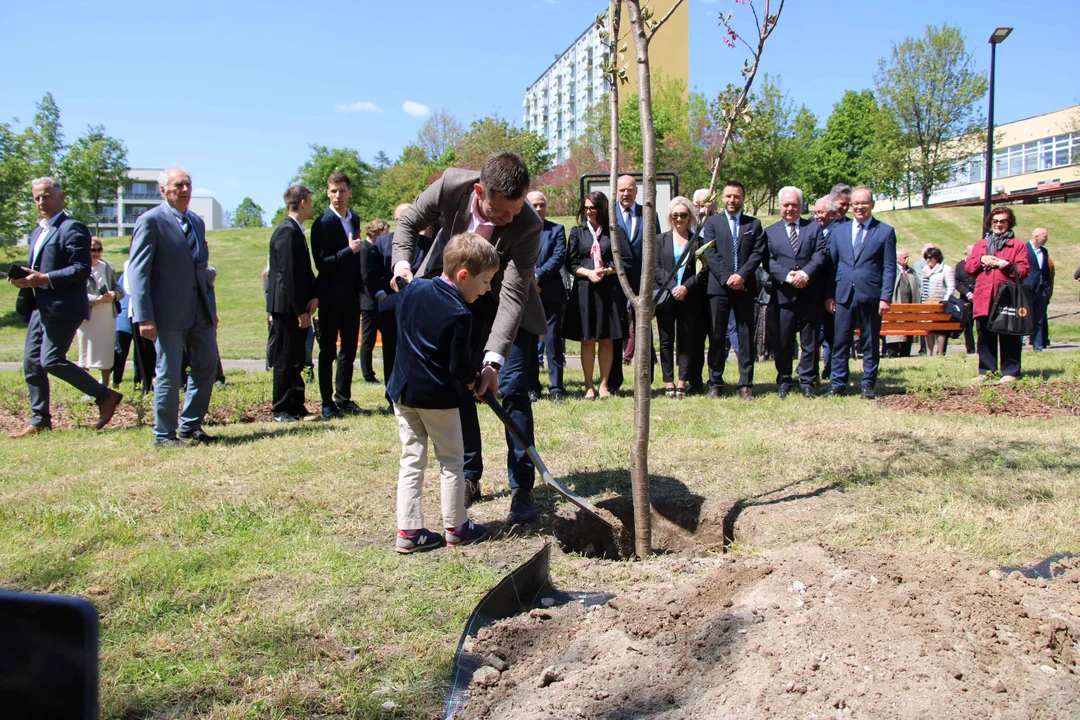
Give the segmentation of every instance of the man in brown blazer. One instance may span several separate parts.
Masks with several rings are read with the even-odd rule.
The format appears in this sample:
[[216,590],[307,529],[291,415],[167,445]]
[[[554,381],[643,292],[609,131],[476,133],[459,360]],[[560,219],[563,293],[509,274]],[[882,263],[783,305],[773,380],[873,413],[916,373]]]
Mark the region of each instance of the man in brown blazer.
[[[480,373],[476,387],[477,395],[496,389],[502,393],[506,410],[533,442],[533,416],[528,394],[528,379],[536,372],[538,336],[546,332],[546,320],[534,277],[543,221],[525,201],[531,179],[523,159],[514,153],[502,152],[487,157],[480,172],[449,167],[398,220],[393,241],[393,263],[395,279],[412,280],[410,266],[419,230],[437,223],[443,228],[416,275],[429,278],[441,272],[443,246],[456,234],[472,231],[490,240],[500,257],[500,269],[492,280],[491,292],[472,303],[474,357]],[[535,474],[533,463],[507,432],[508,470],[511,493],[510,523],[527,522],[535,517],[531,495]],[[483,469],[479,426],[475,402],[465,402],[461,408],[465,453],[466,500],[469,505],[481,496],[479,484]]]

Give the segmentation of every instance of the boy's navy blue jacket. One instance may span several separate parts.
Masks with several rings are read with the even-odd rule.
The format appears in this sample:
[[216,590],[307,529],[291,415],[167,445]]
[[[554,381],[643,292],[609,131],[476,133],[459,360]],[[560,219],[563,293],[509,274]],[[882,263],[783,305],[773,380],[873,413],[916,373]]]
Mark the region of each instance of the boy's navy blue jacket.
[[462,397],[461,386],[474,382],[476,375],[470,344],[472,314],[456,287],[441,278],[413,280],[403,291],[395,296],[398,333],[396,357],[387,388],[388,396],[405,407],[425,409],[447,409],[460,407]]

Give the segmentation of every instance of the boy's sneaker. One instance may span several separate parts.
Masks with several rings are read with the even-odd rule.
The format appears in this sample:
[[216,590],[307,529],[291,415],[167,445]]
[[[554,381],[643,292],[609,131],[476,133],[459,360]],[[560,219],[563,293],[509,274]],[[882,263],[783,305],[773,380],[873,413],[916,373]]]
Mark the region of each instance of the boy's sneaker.
[[447,528],[445,535],[445,540],[448,546],[460,546],[480,541],[486,537],[486,528],[482,525],[476,524],[469,520],[463,525],[457,528]]
[[405,554],[432,550],[443,546],[444,542],[442,536],[425,528],[421,528],[415,533],[411,535],[402,530],[398,531],[395,547],[396,552]]

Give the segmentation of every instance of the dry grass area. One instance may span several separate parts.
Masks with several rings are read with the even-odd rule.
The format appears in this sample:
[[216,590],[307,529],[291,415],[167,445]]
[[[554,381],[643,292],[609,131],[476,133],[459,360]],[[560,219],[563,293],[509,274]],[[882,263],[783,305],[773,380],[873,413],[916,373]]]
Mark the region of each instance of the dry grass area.
[[[491,542],[410,558],[391,552],[398,444],[393,418],[379,414],[300,427],[234,422],[212,430],[223,438],[218,446],[182,451],[153,451],[147,427],[106,431],[64,430],[18,442],[0,439],[0,460],[8,470],[0,480],[0,586],[81,595],[93,600],[102,615],[103,718],[428,717],[438,713],[458,635],[472,606],[499,577],[552,538],[557,498],[539,492],[540,522],[524,530],[502,525],[508,506],[502,434],[493,415],[481,409],[487,452],[486,498],[471,513],[494,530]],[[963,551],[990,565],[1021,564],[1060,551],[1080,551],[1080,422],[1073,417],[1017,418],[999,414],[978,416],[893,410],[854,398],[780,401],[763,383],[758,402],[654,399],[651,465],[655,493],[742,504],[731,551],[736,558],[805,541],[916,552]],[[535,405],[538,449],[556,476],[595,501],[629,493],[632,400],[624,397],[602,402]],[[699,570],[673,555],[632,563],[558,555],[553,572],[559,588],[618,590]],[[975,375],[973,358],[949,357],[885,362],[881,385],[885,393],[910,389],[928,398]],[[1029,384],[1080,381],[1080,357],[1067,352],[1023,356]],[[244,402],[267,401],[268,375],[229,378]],[[18,411],[18,376],[0,375],[5,409]],[[379,389],[357,384],[354,397],[367,409],[381,407]],[[429,490],[424,513],[437,526],[438,497]],[[580,372],[570,374],[570,394],[580,397]],[[58,390],[61,401],[79,402],[67,388]],[[378,711],[387,700],[401,706],[391,714]],[[772,377],[771,366],[761,364],[758,378]]]

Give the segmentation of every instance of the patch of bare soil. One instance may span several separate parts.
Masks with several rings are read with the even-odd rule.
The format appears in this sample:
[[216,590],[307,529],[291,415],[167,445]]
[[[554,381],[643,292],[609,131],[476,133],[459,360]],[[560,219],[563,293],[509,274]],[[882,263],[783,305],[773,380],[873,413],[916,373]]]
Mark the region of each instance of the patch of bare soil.
[[606,718],[718,719],[723,718],[1080,718],[1080,557],[1058,560],[1051,580],[1026,578],[1021,572],[1004,573],[966,556],[886,553],[870,548],[849,549],[809,543],[743,558],[717,557],[710,573],[672,585],[639,587],[605,604],[587,608],[579,604],[532,611],[482,630],[467,649],[489,660],[473,677],[471,701],[457,718]]
[[[65,402],[54,400],[51,404],[53,430],[61,430],[76,427],[93,427],[98,417],[98,409],[92,401]],[[209,411],[205,421],[207,425],[223,425],[239,423],[270,422],[274,416],[269,402],[244,407],[234,407],[227,405],[218,405]],[[124,429],[153,424],[153,398],[148,396],[138,407],[125,392],[125,398],[117,408],[113,417],[106,429]],[[29,421],[29,399],[20,405],[21,410],[14,412],[8,407],[0,407],[0,435],[24,429]]]
[[1041,418],[1080,416],[1080,383],[1053,382],[1030,386],[998,386],[992,383],[985,385],[966,388],[942,388],[927,392],[909,392],[905,394],[883,396],[878,399],[879,406],[891,409],[925,413],[953,413],[983,416],[990,415]]

